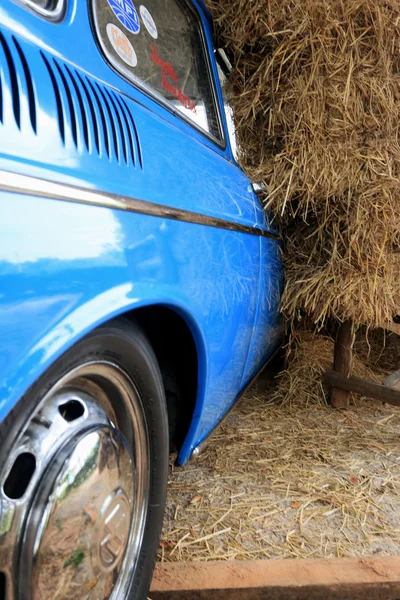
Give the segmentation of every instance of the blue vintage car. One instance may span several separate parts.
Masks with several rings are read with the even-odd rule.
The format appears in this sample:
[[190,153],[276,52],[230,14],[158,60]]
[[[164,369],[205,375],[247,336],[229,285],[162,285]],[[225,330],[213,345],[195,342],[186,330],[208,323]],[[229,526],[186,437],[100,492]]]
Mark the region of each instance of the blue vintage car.
[[213,53],[211,17],[201,0],[62,0],[0,0],[0,600],[146,599],[162,523],[166,490],[169,448],[176,448],[178,465],[186,462],[199,448],[277,347],[280,339],[279,305],[282,285],[280,242],[263,211],[252,186],[236,162],[232,152],[219,77],[227,63],[224,53]]

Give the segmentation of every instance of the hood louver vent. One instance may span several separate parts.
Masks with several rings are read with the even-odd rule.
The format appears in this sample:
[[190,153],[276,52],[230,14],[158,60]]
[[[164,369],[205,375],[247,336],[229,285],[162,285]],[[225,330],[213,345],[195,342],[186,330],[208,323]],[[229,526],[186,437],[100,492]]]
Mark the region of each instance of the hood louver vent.
[[14,35],[9,42],[0,30],[0,123],[5,125],[6,103],[6,89],[8,89],[10,95],[12,110],[17,127],[21,130],[25,116],[23,113],[21,100],[22,96],[26,95],[28,102],[28,118],[33,131],[37,134],[37,126],[36,103],[33,82],[27,59]]
[[[32,45],[29,50],[25,42],[6,31],[0,29],[0,128],[9,131],[17,149],[18,143],[14,135],[18,129],[23,136],[27,135],[25,147],[36,148],[36,142],[32,140],[28,141],[30,133],[36,135],[48,135],[47,123],[41,132],[41,97],[43,101],[43,115],[54,115],[58,126],[61,144],[67,152],[76,152],[106,159],[115,164],[143,169],[143,164],[139,138],[131,107],[131,100],[115,90],[85,73],[42,50],[37,51]],[[2,137],[6,142],[8,133]]]
[[138,135],[135,123],[128,105],[123,96],[81,73],[74,68],[54,59],[50,59],[41,51],[42,57],[47,69],[55,95],[60,134],[63,144],[66,144],[66,131],[69,126],[74,146],[79,149],[80,142],[87,152],[95,152],[100,156],[106,154],[110,160],[115,158],[119,164],[143,166]]

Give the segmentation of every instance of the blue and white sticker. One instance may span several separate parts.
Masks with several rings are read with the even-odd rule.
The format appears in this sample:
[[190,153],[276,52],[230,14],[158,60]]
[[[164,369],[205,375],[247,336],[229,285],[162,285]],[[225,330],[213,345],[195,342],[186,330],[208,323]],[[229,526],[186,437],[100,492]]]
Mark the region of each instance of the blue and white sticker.
[[109,5],[118,19],[125,27],[129,31],[135,34],[139,33],[140,29],[140,22],[138,14],[136,9],[133,4],[132,0],[108,0]]
[[153,18],[149,10],[143,5],[141,5],[140,8],[140,14],[142,18],[142,20],[148,32],[154,39],[158,39],[158,32],[157,27]]

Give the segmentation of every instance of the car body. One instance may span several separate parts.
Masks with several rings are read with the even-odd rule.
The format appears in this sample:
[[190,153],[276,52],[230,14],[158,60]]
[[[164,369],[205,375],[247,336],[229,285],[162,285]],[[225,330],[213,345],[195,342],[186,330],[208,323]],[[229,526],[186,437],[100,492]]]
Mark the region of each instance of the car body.
[[[173,383],[167,407],[179,423],[178,463],[182,465],[213,430],[280,343],[279,305],[282,289],[282,268],[279,238],[266,217],[251,183],[233,158],[212,42],[212,21],[202,1],[172,0],[186,12],[196,34],[197,54],[189,59],[201,73],[192,85],[204,90],[204,103],[196,105],[180,80],[184,77],[161,46],[163,19],[153,19],[159,0],[150,0],[128,20],[132,0],[54,0],[3,0],[0,9],[0,423],[4,424],[23,396],[70,350],[92,331],[120,316],[136,320],[147,335],[157,356],[166,390],[170,379],[177,380],[182,392],[174,395]],[[158,93],[149,84],[130,75],[145,53],[151,78],[158,77]],[[140,39],[149,44],[146,50],[132,52],[133,43]],[[101,16],[105,10],[115,15],[111,24]],[[174,47],[170,55],[181,57],[181,50]],[[168,39],[179,41],[178,34]]]
[[[217,144],[115,72],[103,58],[91,33],[87,3],[69,0],[64,21],[56,24],[40,17],[25,7],[7,0],[0,6],[2,86],[3,103],[0,130],[0,312],[1,367],[0,418],[4,416],[32,384],[64,351],[97,325],[117,315],[140,307],[159,305],[175,310],[188,326],[195,342],[198,365],[198,380],[196,404],[190,428],[178,458],[182,464],[220,420],[279,343],[280,330],[278,313],[282,281],[279,240],[262,233],[271,231],[252,186],[233,159],[222,106],[223,101],[212,50],[212,31],[209,16],[202,4],[193,2],[202,23],[219,108],[225,147]],[[127,163],[111,149],[111,157],[86,148],[78,98],[68,74],[72,72],[92,82],[123,96],[135,121],[140,158],[135,165]],[[138,213],[119,209],[115,196],[157,204],[156,215],[144,205]],[[53,78],[57,78],[61,108],[58,104],[46,63],[52,64]],[[94,196],[80,203],[80,190],[97,192]],[[214,225],[202,220],[202,216],[228,222]],[[104,135],[112,136],[109,117]],[[109,203],[101,197],[103,193],[113,194]],[[60,118],[64,123],[64,139],[60,135]]]

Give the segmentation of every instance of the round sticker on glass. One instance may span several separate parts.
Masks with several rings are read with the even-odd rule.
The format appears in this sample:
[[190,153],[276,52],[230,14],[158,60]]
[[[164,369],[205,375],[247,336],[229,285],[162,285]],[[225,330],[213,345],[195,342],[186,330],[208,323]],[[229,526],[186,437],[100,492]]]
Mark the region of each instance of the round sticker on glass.
[[136,9],[133,4],[132,0],[107,0],[110,6],[116,16],[123,25],[131,32],[135,34],[139,33],[140,29],[140,22],[138,14]]
[[137,57],[134,49],[132,45],[127,37],[123,32],[123,31],[113,24],[108,22],[106,29],[109,40],[114,49],[123,61],[130,66],[134,68],[137,64]]
[[146,28],[149,33],[154,39],[158,39],[158,32],[157,27],[153,18],[151,14],[147,8],[143,5],[141,5],[140,8],[140,14],[142,18],[144,24]]

